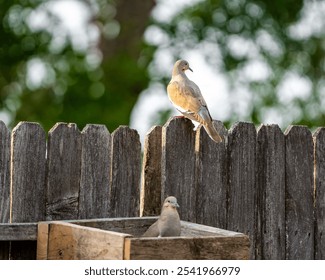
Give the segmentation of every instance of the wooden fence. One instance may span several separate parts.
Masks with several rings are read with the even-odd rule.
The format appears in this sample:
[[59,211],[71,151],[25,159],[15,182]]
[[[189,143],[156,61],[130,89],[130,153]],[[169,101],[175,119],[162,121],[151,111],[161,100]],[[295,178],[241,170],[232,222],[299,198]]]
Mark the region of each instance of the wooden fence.
[[[163,127],[157,126],[149,131],[144,144],[143,160],[141,156],[141,145],[138,132],[123,125],[110,134],[104,125],[88,125],[80,132],[75,124],[58,123],[47,133],[36,123],[21,122],[11,132],[0,121],[0,223],[22,223],[52,220],[142,216],[159,215],[162,200],[168,195],[175,195],[179,202],[181,219],[248,234],[251,241],[251,259],[325,259],[325,241],[323,235],[325,224],[325,129],[320,127],[313,135],[305,126],[291,126],[283,133],[277,125],[261,125],[257,130],[252,123],[240,122],[233,125],[229,131],[219,121],[215,123],[225,142],[215,144],[200,127],[194,132],[192,122],[182,118],[172,118]],[[36,241],[0,241],[0,259],[33,259],[36,255]]]

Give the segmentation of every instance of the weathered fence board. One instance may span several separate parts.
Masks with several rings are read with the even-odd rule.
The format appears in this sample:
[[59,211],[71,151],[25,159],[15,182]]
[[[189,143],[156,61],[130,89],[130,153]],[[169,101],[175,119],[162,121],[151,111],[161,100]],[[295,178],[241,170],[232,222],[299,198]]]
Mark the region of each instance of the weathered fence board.
[[0,223],[8,223],[10,218],[10,132],[2,121],[0,121],[0,179]]
[[47,190],[47,220],[77,219],[78,215],[78,205],[81,161],[81,134],[76,125],[75,124],[58,123],[50,130],[48,139]]
[[79,198],[79,218],[83,219],[88,218],[101,218],[108,217],[109,213],[109,194],[111,157],[110,156],[110,147],[111,143],[110,135],[107,129],[104,125],[87,125],[82,132],[81,167],[80,187]]
[[286,211],[286,251],[287,259],[314,259],[314,219],[313,196],[314,187],[313,186],[314,159],[313,154],[313,141],[311,133],[306,127],[300,126],[289,126],[285,132],[286,142]]
[[161,167],[162,145],[162,126],[154,126],[148,133],[145,139],[143,155],[143,162],[142,167],[141,182],[141,216],[155,216],[160,215],[161,205]]
[[[46,136],[44,130],[36,123],[21,122],[12,130],[11,145],[11,213],[10,222],[31,222],[45,219],[45,183],[46,149]],[[36,254],[35,242],[27,241],[22,242],[11,242],[11,246],[10,259],[26,259],[35,258]]]
[[315,259],[319,259],[324,260],[325,258],[325,128],[320,128],[313,134],[315,147],[314,149],[315,163],[314,167],[315,185],[315,216],[316,220],[315,235]]
[[[141,198],[142,215],[159,215],[161,202],[168,195],[175,195],[181,207],[180,212],[182,219],[245,233],[251,237],[251,258],[262,259],[325,259],[325,243],[323,235],[325,228],[325,128],[318,129],[313,136],[306,127],[290,126],[284,134],[277,125],[261,125],[257,131],[252,123],[236,123],[228,133],[221,122],[214,122],[224,141],[218,144],[214,143],[200,126],[195,132],[192,123],[185,118],[172,118],[162,127],[154,127],[148,135],[144,147],[143,166],[141,170],[141,148],[138,132],[127,127],[120,127],[111,135],[103,125],[87,125],[81,133],[75,124],[58,123],[50,130],[47,146],[45,132],[38,124],[22,122],[11,132],[0,120],[0,222],[8,223],[0,225],[0,259],[34,259],[36,255],[36,243],[26,231],[21,235],[15,233],[15,239],[10,239],[4,231],[23,229],[27,226],[46,219],[52,220],[139,216],[139,207]],[[142,181],[140,197],[140,178],[142,171]]]
[[251,258],[255,258],[255,253],[254,251],[256,239],[256,193],[255,182],[256,150],[256,130],[253,124],[241,122],[233,125],[229,132],[228,139],[229,180],[228,203],[227,209],[228,213],[227,226],[229,230],[241,232],[248,235],[250,237],[251,245]]
[[12,130],[11,147],[12,147],[11,160],[11,222],[31,222],[37,220],[44,220],[45,216],[45,188],[46,144],[46,136],[44,131],[39,124],[33,123],[21,122]]
[[[10,215],[10,132],[2,121],[0,121],[0,223],[9,223]],[[0,240],[0,260],[9,258],[9,242],[5,241],[1,242]]]
[[128,217],[139,216],[140,206],[140,183],[141,161],[141,145],[137,131],[124,126],[121,126],[112,133],[112,151],[111,149],[112,159],[111,175],[112,181],[110,191],[110,217]]
[[214,126],[219,128],[218,130],[219,134],[224,138],[223,142],[218,144],[212,141],[201,125],[197,130],[196,141],[196,147],[195,147],[197,155],[196,161],[197,169],[197,193],[196,216],[196,222],[199,223],[209,225],[220,228],[226,228],[227,188],[227,155],[225,139],[227,138],[227,131],[220,122],[219,124]]
[[175,118],[170,120],[163,126],[162,135],[162,200],[168,196],[172,195],[176,197],[180,206],[179,212],[182,220],[195,222],[196,218],[196,180],[195,176],[196,172],[195,156],[195,133],[193,130],[193,125],[190,120],[182,118]]
[[263,259],[285,259],[285,136],[277,125],[263,125],[258,128],[257,143],[257,167],[256,165],[258,200],[257,198],[258,208],[258,234],[257,238],[258,242],[255,247],[256,254],[256,258]]

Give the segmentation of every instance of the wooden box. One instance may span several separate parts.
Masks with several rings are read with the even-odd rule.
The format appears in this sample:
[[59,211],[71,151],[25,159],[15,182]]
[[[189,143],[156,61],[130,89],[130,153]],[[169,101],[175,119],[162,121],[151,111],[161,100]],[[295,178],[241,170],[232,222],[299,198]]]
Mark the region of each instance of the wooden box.
[[249,238],[244,234],[188,222],[181,221],[182,228],[180,237],[151,238],[140,237],[152,223],[156,221],[157,217],[144,217],[142,218],[121,218],[86,220],[81,220],[65,222],[60,221],[46,222],[40,222],[38,225],[37,248],[37,259],[58,259],[62,260],[73,259],[101,260],[108,259],[144,260],[161,259],[169,260],[174,259],[249,259]]

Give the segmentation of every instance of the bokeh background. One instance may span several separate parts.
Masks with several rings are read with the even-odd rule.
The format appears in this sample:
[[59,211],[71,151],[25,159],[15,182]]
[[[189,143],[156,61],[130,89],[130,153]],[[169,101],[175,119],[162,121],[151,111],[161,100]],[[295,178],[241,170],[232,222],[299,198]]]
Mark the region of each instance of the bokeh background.
[[314,128],[325,124],[325,1],[279,0],[83,0],[11,0],[0,0],[0,119],[12,128],[20,121],[37,121],[48,131],[56,122],[75,122],[81,130],[88,123],[105,124],[111,132],[120,125],[128,125],[137,129],[142,137],[152,125],[162,124],[172,115],[177,114],[167,98],[166,86],[170,78],[173,63],[180,58],[188,59],[194,72],[187,75],[199,85],[207,102],[213,118],[223,121],[228,127],[236,121],[252,121],[256,124],[263,123],[278,123],[283,129],[290,124],[302,124]]

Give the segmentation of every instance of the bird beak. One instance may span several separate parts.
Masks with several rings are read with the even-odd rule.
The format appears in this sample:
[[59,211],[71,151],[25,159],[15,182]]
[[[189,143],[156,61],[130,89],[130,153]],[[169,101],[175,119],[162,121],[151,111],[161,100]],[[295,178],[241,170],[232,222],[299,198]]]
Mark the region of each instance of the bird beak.
[[176,208],[179,208],[180,207],[178,203],[177,202],[174,204]]
[[194,71],[189,67],[188,69],[192,72]]

